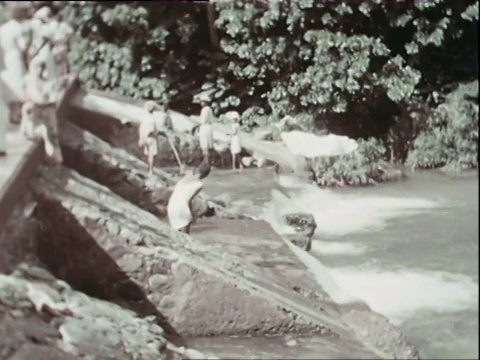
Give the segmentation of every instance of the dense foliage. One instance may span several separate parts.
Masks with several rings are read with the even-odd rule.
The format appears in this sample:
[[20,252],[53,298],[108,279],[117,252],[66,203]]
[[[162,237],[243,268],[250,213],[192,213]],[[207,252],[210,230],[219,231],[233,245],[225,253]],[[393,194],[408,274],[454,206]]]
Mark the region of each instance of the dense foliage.
[[[381,155],[404,161],[418,132],[422,131],[411,157],[419,167],[438,166],[449,162],[444,154],[426,155],[426,145],[420,144],[435,138],[435,127],[425,108],[438,106],[444,94],[457,82],[474,80],[478,75],[478,3],[473,0],[360,0],[356,1],[274,0],[219,0],[206,3],[131,1],[127,2],[85,1],[55,2],[60,10],[77,29],[70,56],[82,80],[90,86],[138,98],[171,97],[173,107],[187,113],[192,111],[192,95],[202,91],[209,91],[214,99],[213,106],[218,115],[231,109],[241,113],[244,125],[251,128],[262,121],[275,122],[284,116],[302,114],[302,127],[322,129],[357,138],[376,137],[387,150]],[[470,110],[462,107],[457,110],[462,118],[472,116]],[[456,156],[467,150],[466,157],[472,156],[473,147],[465,145]],[[461,129],[450,126],[452,133]],[[429,151],[438,151],[432,144]]]
[[378,139],[371,138],[367,140],[359,140],[359,151],[349,154],[337,157],[326,158],[317,158],[313,164],[312,168],[314,173],[313,179],[318,185],[327,187],[351,185],[358,186],[375,185],[380,182],[397,180],[403,177],[402,171],[391,166],[390,164],[383,160],[386,150],[382,143]]
[[413,144],[413,150],[410,154],[408,162],[415,166],[423,168],[445,167],[449,170],[461,170],[478,167],[478,137],[479,127],[478,118],[479,114],[478,95],[478,80],[467,84],[461,84],[458,88],[447,95],[445,102],[440,105],[430,114],[425,128],[416,138]]

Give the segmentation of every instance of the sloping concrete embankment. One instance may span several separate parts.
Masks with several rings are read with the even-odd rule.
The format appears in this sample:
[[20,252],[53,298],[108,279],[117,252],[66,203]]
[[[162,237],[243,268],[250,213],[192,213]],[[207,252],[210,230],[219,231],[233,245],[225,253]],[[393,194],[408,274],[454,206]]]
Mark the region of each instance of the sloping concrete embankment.
[[[190,236],[173,231],[161,218],[165,210],[155,199],[156,188],[146,183],[142,176],[146,167],[139,159],[66,122],[61,141],[67,167],[53,166],[43,169],[33,184],[34,198],[37,204],[33,214],[34,223],[38,224],[34,254],[56,277],[65,281],[76,289],[95,297],[111,301],[143,315],[152,315],[165,332],[165,338],[172,339],[207,336],[278,335],[312,336],[318,339],[318,354],[327,354],[322,349],[335,349],[335,358],[417,358],[418,354],[401,333],[383,317],[370,311],[364,304],[336,305],[278,237],[269,237],[273,231],[255,231],[259,223],[251,223],[243,230],[254,230],[248,240],[227,229],[229,225]],[[154,175],[161,189],[165,189],[173,181],[169,175],[159,171]]]

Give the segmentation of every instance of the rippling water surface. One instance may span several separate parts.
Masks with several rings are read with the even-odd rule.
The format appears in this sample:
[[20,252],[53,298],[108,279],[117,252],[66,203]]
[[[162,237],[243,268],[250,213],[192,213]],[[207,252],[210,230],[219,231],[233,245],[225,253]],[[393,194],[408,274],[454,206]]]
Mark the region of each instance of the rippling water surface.
[[216,173],[209,179],[205,189],[216,195],[229,191],[231,200],[243,210],[261,216],[260,205],[265,206],[267,214],[295,211],[301,211],[313,213],[318,226],[312,252],[323,263],[340,286],[355,296],[362,298],[375,310],[385,315],[398,324],[419,348],[424,358],[478,358],[478,241],[479,237],[478,176],[452,180],[435,172],[420,172],[401,182],[366,188],[352,188],[336,190],[322,190],[285,178],[283,182],[291,188],[292,199],[286,201],[280,197],[272,197],[271,189],[274,185],[271,174],[264,169],[239,173]]

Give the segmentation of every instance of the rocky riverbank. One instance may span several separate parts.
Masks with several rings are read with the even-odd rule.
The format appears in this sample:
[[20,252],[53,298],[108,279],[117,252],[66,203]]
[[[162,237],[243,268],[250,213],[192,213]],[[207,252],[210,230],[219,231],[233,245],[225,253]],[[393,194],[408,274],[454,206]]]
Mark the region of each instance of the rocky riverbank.
[[[19,316],[33,318],[52,333],[51,341],[39,345],[54,347],[73,356],[88,355],[93,359],[117,358],[124,359],[172,358],[183,351],[170,350],[185,345],[186,339],[210,337],[209,346],[202,345],[202,350],[212,355],[228,353],[229,344],[213,346],[215,339],[236,338],[288,337],[296,340],[291,347],[302,353],[302,339],[308,338],[309,348],[329,358],[418,358],[417,351],[395,326],[360,302],[337,304],[289,249],[286,242],[273,231],[268,224],[248,219],[236,219],[243,209],[231,210],[211,201],[206,193],[196,203],[196,213],[209,216],[199,222],[191,236],[173,231],[163,219],[171,185],[175,182],[175,176],[157,169],[153,181],[144,180],[145,164],[135,156],[69,123],[65,123],[60,140],[66,165],[45,167],[32,182],[32,193],[9,227],[18,230],[21,224],[30,224],[24,231],[5,231],[0,242],[5,250],[27,241],[29,245],[17,248],[18,256],[9,257],[2,280],[8,290],[6,297],[0,298],[2,313],[10,320],[19,311],[8,299],[18,297],[30,304]],[[68,305],[77,301],[61,297],[62,291],[73,292],[70,287],[76,289],[75,295],[101,309],[109,304],[129,322],[140,322],[146,330],[152,320],[157,327],[136,340],[123,338],[134,328],[127,326],[117,326],[99,316],[100,328],[92,327],[92,333],[83,329],[85,322],[95,322],[85,314],[76,312]],[[32,310],[36,300],[29,299],[28,288],[37,286],[37,280],[27,280],[18,266],[20,260],[47,270],[51,275],[38,295],[45,306]],[[26,336],[12,342],[4,358],[9,359],[26,346],[31,348],[35,342]],[[144,354],[134,351],[130,342],[139,340],[149,352]],[[97,338],[104,346],[88,341],[96,332],[109,328]],[[280,346],[270,356],[283,357],[285,353]],[[258,358],[261,353],[259,349],[248,358]],[[99,345],[107,353],[100,353],[96,350]],[[67,290],[55,288],[57,282]]]

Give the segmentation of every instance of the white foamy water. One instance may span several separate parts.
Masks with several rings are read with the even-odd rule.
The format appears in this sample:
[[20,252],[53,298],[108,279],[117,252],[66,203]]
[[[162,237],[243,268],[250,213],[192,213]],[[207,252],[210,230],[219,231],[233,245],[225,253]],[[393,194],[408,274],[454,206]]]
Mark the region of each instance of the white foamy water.
[[329,269],[330,273],[340,286],[347,289],[351,293],[366,301],[372,309],[387,316],[398,325],[419,311],[426,310],[441,312],[452,312],[476,308],[478,312],[478,297],[479,293],[478,284],[467,276],[442,272],[399,270],[401,271],[383,271],[377,268],[372,267],[368,268],[345,268]]
[[[302,183],[292,177],[279,176],[279,184],[290,190],[292,197],[288,199],[278,191],[272,190],[272,200],[265,212],[267,221],[274,222],[278,219],[278,214],[293,212],[304,212],[313,214],[317,225],[316,235],[321,238],[322,235],[335,236],[342,236],[352,233],[376,231],[384,228],[389,220],[401,216],[424,212],[443,205],[438,202],[419,198],[401,198],[377,196],[359,196],[334,193],[333,191],[320,189],[315,186]],[[283,231],[289,231],[284,226]]]
[[[356,297],[362,299],[374,310],[387,316],[393,322],[404,327],[409,336],[413,336],[424,356],[431,358],[472,358],[472,354],[478,353],[478,298],[479,294],[478,281],[472,272],[475,253],[478,249],[478,224],[475,231],[470,198],[464,197],[460,201],[458,188],[466,185],[441,183],[431,190],[426,186],[415,193],[402,190],[397,197],[380,196],[376,193],[360,190],[346,193],[319,189],[287,176],[280,176],[277,181],[283,191],[272,190],[272,200],[265,208],[264,217],[278,233],[287,233],[293,231],[281,223],[281,215],[293,212],[313,213],[317,227],[310,258],[302,249],[297,255],[316,276],[317,281],[333,298],[337,297],[345,302]],[[419,197],[425,193],[435,197],[449,195],[448,200],[437,201]],[[409,226],[405,227],[397,225],[403,222]],[[471,193],[472,198],[477,198],[477,194]],[[451,211],[444,211],[448,207]]]
[[312,254],[320,256],[325,255],[359,255],[365,253],[366,247],[362,245],[350,242],[318,241],[312,241],[312,248],[311,250]]

